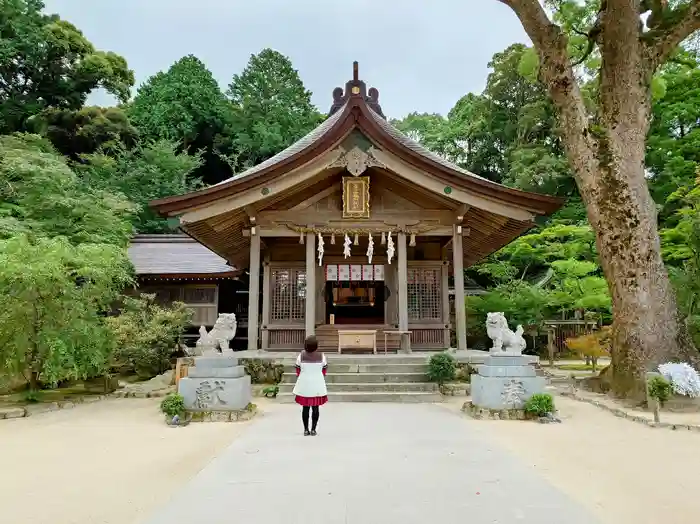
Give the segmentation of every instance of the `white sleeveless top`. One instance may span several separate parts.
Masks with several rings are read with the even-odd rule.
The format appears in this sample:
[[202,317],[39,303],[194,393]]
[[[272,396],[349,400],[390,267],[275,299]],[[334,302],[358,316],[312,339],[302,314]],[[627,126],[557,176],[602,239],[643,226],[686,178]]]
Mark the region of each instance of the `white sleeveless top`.
[[327,395],[327,391],[323,369],[327,364],[326,358],[324,353],[321,362],[302,362],[300,354],[296,360],[296,365],[300,370],[300,372],[293,390],[293,394],[298,396],[310,398],[317,397],[322,397]]

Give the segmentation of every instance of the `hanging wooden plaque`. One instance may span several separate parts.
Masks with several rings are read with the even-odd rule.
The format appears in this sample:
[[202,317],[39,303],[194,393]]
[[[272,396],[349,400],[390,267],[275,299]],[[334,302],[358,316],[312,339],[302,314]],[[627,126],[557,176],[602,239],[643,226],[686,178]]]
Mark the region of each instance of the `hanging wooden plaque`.
[[370,213],[369,200],[370,196],[369,189],[369,177],[343,177],[343,218],[370,218]]

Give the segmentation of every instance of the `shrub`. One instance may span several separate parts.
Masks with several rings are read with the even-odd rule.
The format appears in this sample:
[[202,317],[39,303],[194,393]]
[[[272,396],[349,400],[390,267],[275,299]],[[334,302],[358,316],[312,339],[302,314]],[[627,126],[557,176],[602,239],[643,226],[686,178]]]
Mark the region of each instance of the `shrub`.
[[606,326],[597,331],[577,337],[566,339],[565,343],[569,349],[591,359],[593,371],[596,371],[597,359],[601,357],[610,355],[611,343],[611,326]]
[[124,297],[120,315],[106,319],[116,338],[115,358],[143,378],[150,378],[170,369],[170,358],[182,333],[191,320],[192,312],[186,308],[184,304],[177,302],[167,307],[156,304],[154,294],[142,294],[138,297]]
[[244,359],[242,363],[247,374],[251,376],[251,382],[254,384],[278,384],[281,382],[284,371],[284,365],[270,360],[256,359]]
[[448,353],[439,353],[430,357],[428,368],[428,379],[441,385],[454,379],[456,374],[457,364],[453,356]]
[[554,413],[554,401],[552,395],[548,393],[539,393],[531,396],[525,404],[524,409],[529,415],[541,417],[546,415],[548,413]]
[[184,403],[184,399],[181,394],[174,393],[170,394],[163,399],[160,406],[161,411],[167,416],[171,418],[177,415],[181,415],[185,412]]
[[456,365],[455,379],[462,382],[471,383],[471,375],[477,373],[477,369],[466,363],[457,362]]
[[670,382],[673,390],[677,394],[695,398],[700,396],[700,377],[695,369],[686,363],[667,363],[659,365],[659,370],[666,380]]
[[655,376],[649,380],[648,387],[649,396],[653,399],[657,401],[659,405],[663,406],[663,404],[669,400],[672,392],[672,384],[662,376]]

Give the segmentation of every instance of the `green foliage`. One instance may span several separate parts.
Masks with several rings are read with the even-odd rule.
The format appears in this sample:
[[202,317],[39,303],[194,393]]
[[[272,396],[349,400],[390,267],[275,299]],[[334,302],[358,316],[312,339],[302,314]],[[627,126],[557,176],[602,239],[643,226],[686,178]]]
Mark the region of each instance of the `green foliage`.
[[47,108],[80,109],[91,91],[101,87],[124,103],[128,98],[134,79],[133,72],[128,69],[125,59],[112,52],[97,51],[76,27],[54,15],[43,14],[44,3],[39,0],[2,0],[0,21],[0,86],[0,134],[22,130],[27,119]]
[[270,360],[256,359],[243,359],[242,364],[244,367],[247,374],[251,376],[251,382],[254,384],[278,384],[281,382],[284,371],[284,367],[283,365]]
[[311,102],[311,92],[306,89],[288,57],[268,48],[256,55],[252,55],[243,73],[234,75],[227,93],[233,107],[234,112],[229,135],[231,139],[232,150],[238,152],[241,165],[254,165],[267,159],[288,146],[309,132],[321,122],[322,118],[320,114]]
[[272,398],[276,398],[278,394],[280,389],[279,386],[275,385],[273,386],[268,386],[264,388],[263,387],[262,393],[265,397]]
[[451,354],[442,352],[431,356],[428,365],[428,370],[427,374],[430,381],[435,382],[441,385],[452,380],[454,380],[457,368],[457,362]]
[[48,142],[35,135],[0,136],[0,239],[22,233],[33,238],[39,236],[63,236],[75,243],[106,243],[125,246],[134,232],[128,220],[136,208],[120,195],[85,186],[69,167],[63,157],[56,153]]
[[155,295],[142,294],[138,297],[124,297],[120,315],[106,318],[107,324],[113,334],[116,344],[115,359],[121,365],[125,365],[142,377],[149,378],[162,373],[170,368],[170,358],[182,333],[191,321],[192,313],[184,304],[176,302],[166,307],[161,306],[155,302]]
[[138,137],[138,131],[131,123],[122,109],[113,107],[105,108],[91,106],[76,110],[50,108],[30,118],[27,123],[27,128],[34,132],[47,137],[58,151],[75,161],[79,160],[81,155],[95,153],[99,150],[107,154],[115,154],[123,148],[129,149],[136,144]]
[[152,143],[143,143],[129,150],[119,150],[111,154],[97,153],[83,156],[83,162],[75,166],[75,170],[80,176],[85,184],[94,189],[123,194],[128,199],[139,206],[139,212],[134,215],[132,223],[138,233],[159,233],[170,232],[172,228],[165,219],[157,215],[149,206],[149,202],[156,199],[185,193],[201,187],[201,182],[191,175],[201,164],[200,156],[177,152],[177,144],[163,140]]
[[107,244],[84,244],[73,245],[64,237],[30,239],[25,236],[16,236],[0,242],[0,353],[1,370],[6,374],[29,373],[32,389],[36,388],[39,381],[52,384],[67,378],[85,378],[101,374],[107,369],[115,340],[106,327],[103,314],[131,280],[130,267],[124,248]]
[[531,396],[526,402],[524,408],[526,413],[532,416],[542,417],[547,415],[547,413],[554,413],[555,407],[553,397],[550,393],[539,393]]
[[653,376],[648,383],[648,391],[650,397],[658,402],[660,406],[663,406],[671,397],[673,389],[671,383],[663,377],[659,376]]
[[173,417],[182,415],[185,411],[184,400],[183,396],[177,393],[171,393],[165,397],[162,401],[160,405],[161,412],[163,412],[167,417],[172,419]]

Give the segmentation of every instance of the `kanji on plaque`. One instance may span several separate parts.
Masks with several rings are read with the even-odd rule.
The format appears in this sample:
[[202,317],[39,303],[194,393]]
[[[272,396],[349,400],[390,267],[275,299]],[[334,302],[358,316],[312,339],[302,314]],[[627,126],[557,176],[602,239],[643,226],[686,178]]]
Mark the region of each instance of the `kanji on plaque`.
[[341,281],[349,281],[350,279],[350,266],[348,265],[339,265],[338,268],[338,280]]
[[329,281],[337,281],[339,277],[338,272],[338,265],[327,265],[326,268],[326,280]]
[[384,279],[384,266],[382,265],[374,265],[374,279],[377,281],[383,281]]
[[365,281],[373,281],[374,279],[374,266],[372,265],[363,265],[362,268],[362,280]]
[[353,281],[359,281],[363,280],[362,275],[362,265],[351,265],[350,268],[350,280]]

